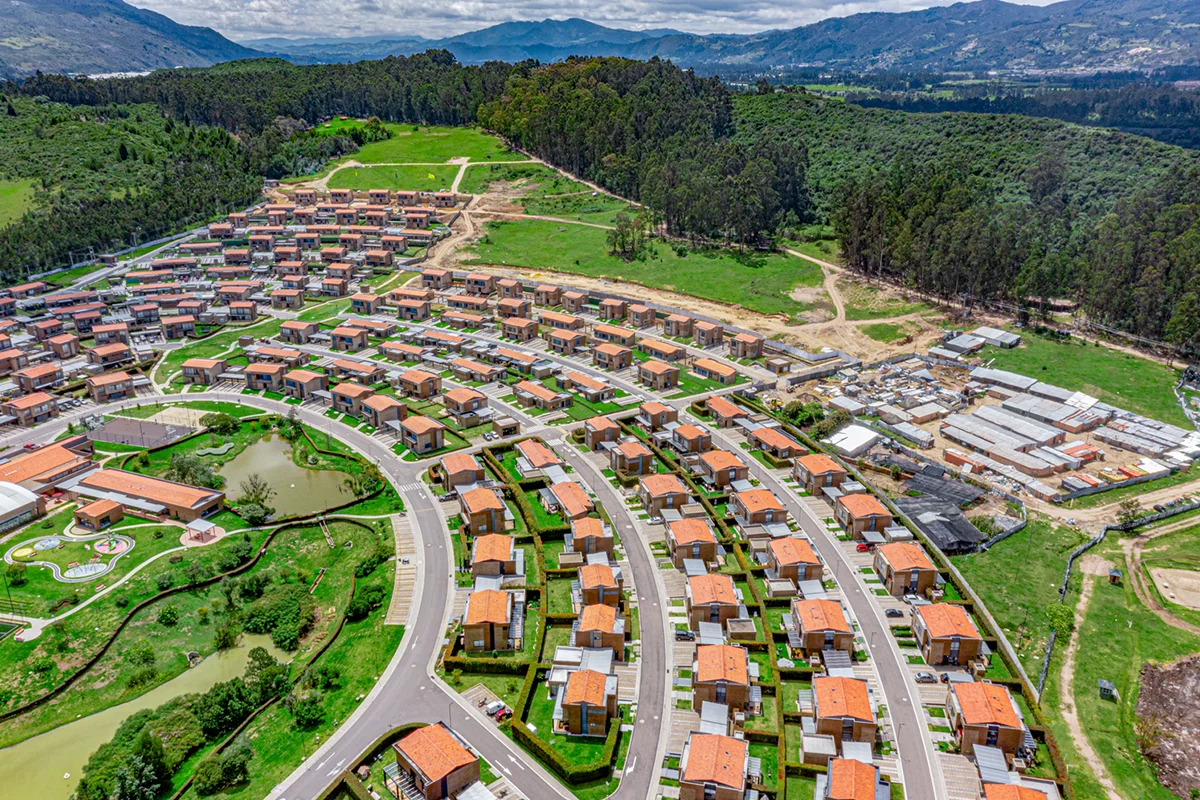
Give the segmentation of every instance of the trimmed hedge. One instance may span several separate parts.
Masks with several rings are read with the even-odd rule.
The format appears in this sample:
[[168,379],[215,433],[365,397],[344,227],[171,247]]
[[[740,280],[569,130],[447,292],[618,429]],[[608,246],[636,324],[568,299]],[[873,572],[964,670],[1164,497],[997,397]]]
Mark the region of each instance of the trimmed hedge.
[[621,719],[611,719],[600,762],[591,764],[578,764],[568,763],[543,740],[529,731],[527,725],[514,717],[511,727],[515,740],[532,751],[563,781],[574,785],[608,779],[611,775],[621,733]]

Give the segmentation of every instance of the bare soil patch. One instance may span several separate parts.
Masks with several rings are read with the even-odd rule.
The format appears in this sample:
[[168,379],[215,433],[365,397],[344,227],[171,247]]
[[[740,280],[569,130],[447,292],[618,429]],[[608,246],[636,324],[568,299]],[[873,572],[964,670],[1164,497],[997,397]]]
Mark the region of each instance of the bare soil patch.
[[1158,766],[1158,779],[1179,797],[1187,797],[1194,791],[1200,791],[1200,760],[1197,756],[1197,743],[1200,739],[1200,657],[1193,657],[1167,666],[1145,665],[1142,670],[1137,712],[1143,730],[1157,731],[1158,735],[1151,736],[1144,754]]
[[1150,572],[1160,593],[1168,600],[1191,609],[1200,609],[1200,572],[1184,569],[1160,568],[1151,568]]

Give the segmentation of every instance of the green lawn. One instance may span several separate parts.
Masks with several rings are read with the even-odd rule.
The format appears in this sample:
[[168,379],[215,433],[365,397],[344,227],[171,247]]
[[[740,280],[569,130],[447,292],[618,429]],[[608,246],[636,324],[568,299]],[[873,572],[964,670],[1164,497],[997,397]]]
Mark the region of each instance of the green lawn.
[[[952,560],[1001,626],[1028,672],[1035,675],[1040,668],[1043,651],[1050,632],[1050,620],[1046,609],[1058,601],[1058,593],[1068,554],[1087,539],[1085,535],[1067,527],[1053,524],[1047,518],[1031,513],[1029,523],[1024,530],[996,544],[989,551],[954,557]],[[1068,603],[1073,602],[1074,594],[1068,594]]]
[[629,281],[741,306],[757,312],[797,314],[809,307],[789,297],[788,292],[797,287],[817,287],[823,282],[823,271],[814,264],[787,255],[754,253],[729,250],[683,251],[683,256],[662,242],[656,242],[654,256],[645,261],[626,262],[607,253],[606,231],[599,228],[534,220],[488,223],[486,233],[476,246],[474,264],[501,264]]
[[166,384],[169,377],[182,369],[183,362],[191,358],[212,358],[217,357],[235,347],[239,338],[244,335],[250,335],[261,338],[275,336],[279,331],[282,324],[282,319],[267,317],[261,321],[249,326],[232,329],[198,340],[190,342],[179,349],[166,352],[154,371],[155,381],[161,385]]
[[617,213],[624,211],[630,216],[635,216],[638,209],[625,201],[602,194],[594,195],[590,190],[584,193],[553,197],[520,199],[526,214],[562,218],[583,222],[607,225],[614,225]]
[[875,287],[852,280],[839,280],[838,285],[846,310],[846,318],[853,321],[895,317],[927,311],[930,307],[921,301],[911,302],[885,294]]
[[53,286],[64,287],[85,276],[105,268],[105,264],[95,263],[77,267],[48,276],[42,279]]
[[583,192],[588,189],[587,185],[574,180],[542,164],[531,163],[527,164],[482,164],[469,166],[460,185],[460,192],[471,194],[485,193],[495,182],[512,184],[522,192],[523,198],[527,200],[549,196]]
[[526,719],[526,723],[535,727],[537,736],[550,745],[554,752],[571,764],[591,764],[600,760],[604,749],[604,737],[579,737],[553,733],[553,720],[554,700],[549,698],[546,683],[539,681],[533,685]]
[[464,127],[422,126],[387,124],[393,136],[386,140],[367,144],[351,156],[353,160],[366,164],[393,163],[442,163],[454,158],[467,157],[472,161],[505,160],[522,161],[528,157],[506,148],[499,138],[475,128]]
[[873,340],[885,343],[889,343],[903,339],[906,334],[903,324],[885,323],[873,323],[875,324],[864,325],[860,327],[860,331],[865,335]]
[[17,179],[13,180],[0,180],[0,229],[19,219],[32,207],[35,192],[32,179]]
[[1062,342],[1023,331],[1023,345],[1010,349],[987,347],[980,354],[985,359],[994,359],[993,367],[1018,372],[1069,390],[1084,392],[1110,404],[1166,422],[1190,429],[1190,424],[1177,403],[1172,391],[1180,372],[1164,365],[1124,352],[1084,343],[1076,339]]
[[1064,508],[1089,508],[1116,503],[1130,497],[1136,497],[1146,493],[1195,481],[1200,479],[1200,471],[1191,470],[1187,471],[1182,470],[1168,476],[1142,483],[1076,498],[1062,504]]
[[368,166],[359,168],[345,168],[337,171],[330,177],[328,184],[330,188],[349,189],[364,191],[378,188],[395,190],[428,191],[450,190],[459,168],[454,166]]

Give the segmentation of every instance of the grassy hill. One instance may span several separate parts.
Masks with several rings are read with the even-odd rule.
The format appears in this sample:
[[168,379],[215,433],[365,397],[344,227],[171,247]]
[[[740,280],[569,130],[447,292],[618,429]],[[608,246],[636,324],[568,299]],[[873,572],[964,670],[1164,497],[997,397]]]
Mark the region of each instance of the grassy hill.
[[906,154],[916,163],[947,161],[998,182],[1002,200],[1027,200],[1025,178],[1042,154],[1061,149],[1066,170],[1064,187],[1085,213],[1108,209],[1116,198],[1127,196],[1150,183],[1174,164],[1200,164],[1200,153],[1110,130],[1084,127],[1049,119],[970,113],[919,114],[882,109],[868,109],[836,100],[798,94],[734,97],[734,108],[739,138],[750,142],[768,127],[806,145],[810,156],[809,179],[820,207],[828,208],[832,193],[845,179],[885,165]]

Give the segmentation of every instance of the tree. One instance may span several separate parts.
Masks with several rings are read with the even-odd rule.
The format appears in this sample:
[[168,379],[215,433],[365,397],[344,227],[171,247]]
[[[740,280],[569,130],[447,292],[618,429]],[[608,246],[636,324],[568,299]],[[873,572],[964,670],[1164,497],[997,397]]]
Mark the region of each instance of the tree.
[[1119,511],[1117,515],[1117,521],[1122,524],[1128,524],[1133,522],[1139,518],[1143,512],[1141,504],[1137,499],[1132,497],[1121,501],[1119,504]]
[[228,414],[221,412],[211,412],[204,415],[200,418],[200,423],[204,428],[221,435],[230,435],[234,433],[238,430],[240,424],[239,420]]
[[276,495],[276,490],[258,473],[253,473],[240,483],[240,502],[249,505],[256,505],[269,508],[270,500]]
[[257,504],[239,504],[236,508],[237,513],[246,523],[252,527],[257,527],[263,525],[269,518],[272,510]]
[[154,767],[145,763],[140,757],[134,755],[129,758],[124,765],[118,768],[114,777],[114,786],[108,800],[156,800],[162,792],[164,784],[157,781]]
[[167,627],[172,627],[178,623],[179,619],[179,612],[176,606],[172,604],[168,604],[159,611],[157,619],[158,623]]
[[6,575],[9,586],[16,587],[25,585],[28,581],[26,565],[18,563],[8,564],[6,571]]
[[235,678],[228,681],[216,684],[197,701],[195,709],[202,730],[209,739],[215,739],[232,731],[248,716],[255,706],[255,695],[242,678]]
[[152,784],[162,787],[169,786],[172,772],[168,765],[162,741],[147,728],[144,728],[136,741],[132,750],[132,757],[141,759],[144,774],[151,778]]
[[214,629],[214,646],[218,651],[231,649],[237,645],[238,632],[231,625],[227,624]]
[[223,485],[224,479],[214,473],[212,467],[196,456],[185,453],[173,453],[168,469],[164,475],[167,479],[181,483],[208,488],[219,488]]
[[350,474],[343,480],[344,488],[358,499],[362,499],[378,489],[383,481],[382,473],[377,465],[373,463],[365,463],[358,472]]
[[281,696],[288,689],[290,668],[288,664],[276,660],[263,647],[255,647],[250,651],[244,679],[257,698],[258,705],[273,697]]
[[296,725],[302,729],[310,729],[316,727],[323,720],[324,712],[322,700],[319,692],[314,692],[298,697],[294,695],[289,696],[290,701],[287,705],[293,716]]
[[127,648],[124,655],[130,664],[140,667],[146,667],[155,665],[156,657],[154,649],[147,641],[138,641]]
[[825,411],[820,402],[805,402],[796,400],[788,403],[781,409],[780,414],[785,420],[800,428],[806,428],[825,419]]

